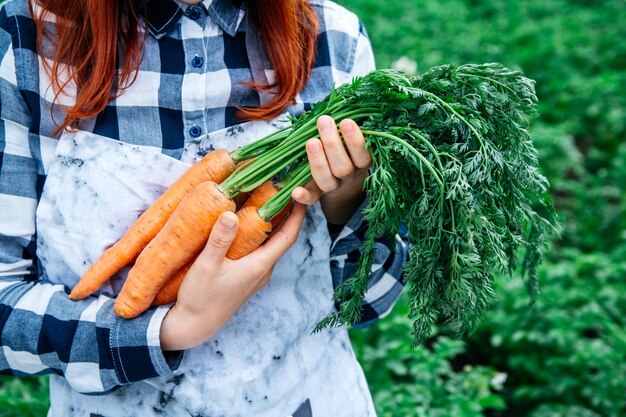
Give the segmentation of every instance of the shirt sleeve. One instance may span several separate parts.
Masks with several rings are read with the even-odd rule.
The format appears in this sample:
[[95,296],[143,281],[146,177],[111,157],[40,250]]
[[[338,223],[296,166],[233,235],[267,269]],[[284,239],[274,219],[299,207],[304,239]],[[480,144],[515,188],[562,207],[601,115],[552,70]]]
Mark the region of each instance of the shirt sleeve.
[[[407,236],[398,234],[392,238],[382,238],[376,241],[376,253],[372,267],[372,272],[368,280],[368,288],[363,298],[361,316],[360,320],[353,325],[358,328],[369,326],[390,312],[393,306],[400,296],[403,286],[402,273],[403,267],[408,257],[408,249]],[[367,225],[364,219],[363,211],[369,201],[366,198],[344,227],[329,226],[331,237],[330,265],[334,288],[353,276],[356,271]],[[372,48],[366,30],[360,21],[359,35],[356,42],[354,65],[351,76],[364,75],[376,68]]]
[[[385,237],[378,239],[375,243],[375,255],[372,265],[372,272],[368,279],[368,288],[362,300],[362,307],[360,320],[352,325],[358,328],[366,327],[372,324],[389,313],[401,294],[404,284],[402,277],[404,264],[408,258],[408,246],[406,234],[396,234],[393,238]],[[345,226],[338,229],[329,225],[332,243],[330,254],[330,266],[334,288],[355,275],[367,227],[363,212],[368,203],[366,198]]]
[[21,71],[16,71],[16,46],[19,33],[16,19],[7,15],[5,8],[0,7],[0,374],[17,376],[52,373],[62,375],[75,390],[82,393],[103,393],[128,383],[162,375],[170,375],[180,362],[180,352],[166,358],[161,349],[159,339],[160,326],[168,308],[151,309],[135,320],[124,320],[113,315],[113,300],[103,296],[76,302],[69,300],[64,287],[39,280],[36,271],[36,248],[35,219],[38,200],[37,184],[41,181],[29,144],[30,128],[33,122],[18,82]]

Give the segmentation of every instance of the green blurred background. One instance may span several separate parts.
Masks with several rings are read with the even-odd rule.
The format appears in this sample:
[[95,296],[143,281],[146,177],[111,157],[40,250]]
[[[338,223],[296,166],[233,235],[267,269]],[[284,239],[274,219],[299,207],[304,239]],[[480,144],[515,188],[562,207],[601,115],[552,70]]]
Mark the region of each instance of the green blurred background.
[[[471,417],[475,416],[548,417],[626,417],[626,131],[626,3],[622,0],[591,1],[581,0],[529,0],[520,2],[497,0],[339,0],[363,19],[374,46],[378,67],[395,67],[411,72],[421,72],[437,64],[497,61],[520,70],[537,81],[541,117],[533,122],[532,134],[540,153],[542,169],[551,181],[555,202],[565,224],[561,240],[553,242],[548,260],[541,267],[541,296],[535,308],[530,310],[524,284],[518,276],[500,278],[497,288],[498,298],[475,334],[458,340],[443,324],[433,331],[434,336],[418,349],[411,349],[410,325],[406,317],[407,306],[402,300],[390,315],[369,330],[352,332],[354,343],[369,382],[380,417]],[[0,378],[0,416],[45,416],[48,402],[46,378]]]

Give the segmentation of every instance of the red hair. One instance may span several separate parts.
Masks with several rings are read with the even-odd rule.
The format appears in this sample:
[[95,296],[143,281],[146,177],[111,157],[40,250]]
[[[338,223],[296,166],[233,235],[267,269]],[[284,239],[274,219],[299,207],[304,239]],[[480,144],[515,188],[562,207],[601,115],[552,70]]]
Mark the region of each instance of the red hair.
[[247,5],[247,9],[256,23],[262,36],[266,53],[274,71],[274,82],[269,85],[249,84],[260,91],[275,93],[272,100],[259,108],[253,108],[241,109],[240,114],[246,118],[255,119],[270,119],[279,115],[289,106],[308,81],[315,58],[315,45],[317,34],[317,17],[307,0],[250,0]]
[[[142,58],[143,40],[138,29],[140,15],[144,13],[148,0],[120,0],[111,2],[100,0],[36,0],[42,11],[34,14],[40,48],[44,38],[53,42],[55,47],[52,61],[43,61],[44,68],[50,76],[56,102],[60,94],[67,94],[68,83],[75,82],[77,89],[75,105],[65,109],[66,116],[56,133],[74,125],[80,119],[93,117],[103,111],[107,103],[121,93],[134,82]],[[249,119],[270,119],[279,115],[292,103],[309,78],[314,60],[317,31],[317,17],[307,0],[248,0],[247,11],[258,27],[270,62],[274,71],[274,80],[268,86],[252,82],[248,84],[259,91],[274,93],[271,100],[258,108],[240,108],[240,116]],[[51,13],[57,17],[54,39],[46,29],[44,22]]]

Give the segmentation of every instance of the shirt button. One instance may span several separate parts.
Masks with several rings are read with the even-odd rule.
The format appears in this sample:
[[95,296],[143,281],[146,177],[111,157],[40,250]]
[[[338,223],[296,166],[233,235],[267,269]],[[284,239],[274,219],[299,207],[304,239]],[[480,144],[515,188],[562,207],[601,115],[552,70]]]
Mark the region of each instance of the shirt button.
[[189,18],[193,20],[197,20],[201,17],[202,13],[200,10],[201,9],[197,6],[193,6],[189,8],[188,13],[187,13]]
[[191,61],[192,66],[196,68],[199,68],[203,66],[204,60],[201,56],[195,55],[195,56]]
[[190,128],[189,133],[193,138],[195,138],[199,137],[202,133],[202,129],[199,127],[195,125]]

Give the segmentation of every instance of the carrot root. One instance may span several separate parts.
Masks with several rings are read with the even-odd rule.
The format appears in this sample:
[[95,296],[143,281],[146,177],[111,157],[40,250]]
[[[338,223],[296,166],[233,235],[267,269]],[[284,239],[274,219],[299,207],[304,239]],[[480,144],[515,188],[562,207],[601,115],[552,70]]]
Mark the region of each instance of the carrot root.
[[226,211],[235,211],[235,205],[233,201],[224,196],[214,183],[206,182],[198,185],[182,200],[163,228],[138,256],[134,266],[129,273],[126,281],[114,304],[114,311],[119,317],[132,318],[140,314],[149,307],[159,290],[167,281],[171,277],[187,263],[198,255],[206,243],[214,224],[222,213]]
[[235,165],[228,151],[224,149],[217,149],[206,156],[188,170],[153,203],[115,244],[105,251],[101,257],[91,266],[71,292],[69,298],[75,300],[83,299],[97,290],[115,273],[134,260],[159,232],[163,226],[186,195],[192,191],[198,184],[208,181],[219,183],[229,176],[235,169]]
[[233,260],[239,259],[257,249],[267,238],[272,229],[272,224],[262,219],[258,214],[257,207],[249,207],[245,207],[238,211],[237,215],[239,219],[239,228],[235,238],[227,252],[226,257]]
[[272,197],[278,193],[278,189],[271,180],[268,180],[263,183],[254,190],[241,208],[252,207],[259,208]]
[[[192,260],[180,270],[164,284],[157,294],[152,305],[164,305],[176,301],[179,289],[182,282],[193,262]],[[237,213],[240,223],[240,231],[241,229],[242,216],[241,210],[246,207],[259,208],[279,191],[271,181],[267,181],[254,190]],[[271,227],[278,225],[288,214],[293,203],[291,203],[271,220],[271,226],[267,232],[271,231]],[[237,256],[241,257],[245,255],[240,255],[238,250],[232,249],[233,252],[229,251],[230,255],[226,255],[231,259],[239,259],[230,256]],[[231,248],[236,245],[237,239],[241,239],[239,231],[237,237],[231,245]],[[257,246],[252,248],[247,252],[249,253],[261,244],[265,239],[264,237]],[[237,204],[238,208],[242,204]],[[263,228],[268,228],[264,224]]]
[[152,305],[158,306],[165,305],[176,301],[179,289],[186,275],[194,262],[196,258],[189,262],[182,268],[161,287],[154,299]]

